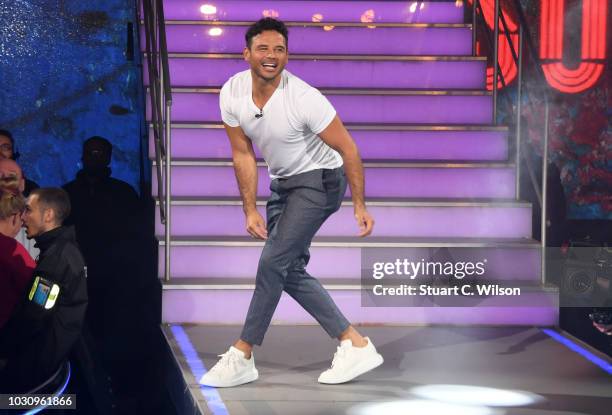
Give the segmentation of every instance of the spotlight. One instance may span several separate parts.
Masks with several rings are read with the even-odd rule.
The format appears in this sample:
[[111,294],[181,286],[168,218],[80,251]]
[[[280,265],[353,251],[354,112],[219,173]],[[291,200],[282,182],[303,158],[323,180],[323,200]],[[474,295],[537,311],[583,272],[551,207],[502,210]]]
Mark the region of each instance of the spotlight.
[[203,4],[199,9],[202,14],[207,15],[212,15],[217,13],[217,9],[216,6],[209,4]]
[[463,385],[443,384],[437,385],[426,385],[413,388],[408,392],[421,398],[430,399],[454,404],[499,407],[512,407],[529,405],[544,399],[540,396],[529,392],[522,391]]
[[499,415],[501,412],[484,407],[458,405],[434,401],[422,400],[403,400],[399,401],[375,402],[355,406],[350,408],[347,412],[348,415]]
[[221,36],[223,32],[223,29],[221,28],[216,27],[214,28],[209,29],[208,34],[213,37]]

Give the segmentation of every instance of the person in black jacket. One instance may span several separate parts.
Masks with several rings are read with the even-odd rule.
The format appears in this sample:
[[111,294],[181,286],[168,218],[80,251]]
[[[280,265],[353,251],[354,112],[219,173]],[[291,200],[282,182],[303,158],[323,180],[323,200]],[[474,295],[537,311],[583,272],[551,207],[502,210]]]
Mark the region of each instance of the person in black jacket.
[[9,322],[0,339],[0,356],[6,359],[8,363],[0,375],[0,392],[23,392],[47,379],[67,357],[80,334],[83,323],[88,300],[86,282],[86,266],[75,240],[74,231],[70,228],[61,225],[70,212],[70,204],[68,196],[64,190],[57,188],[41,188],[33,191],[27,201],[27,206],[22,219],[28,238],[34,238],[41,252],[36,265],[32,282],[26,290],[26,295]]

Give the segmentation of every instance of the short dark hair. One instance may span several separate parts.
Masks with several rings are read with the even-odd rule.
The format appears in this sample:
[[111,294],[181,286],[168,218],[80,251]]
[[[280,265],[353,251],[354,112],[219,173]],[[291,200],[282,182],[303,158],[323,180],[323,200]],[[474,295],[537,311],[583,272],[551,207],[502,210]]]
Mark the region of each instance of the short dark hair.
[[285,41],[285,45],[288,49],[288,30],[286,26],[282,21],[269,17],[265,17],[252,24],[248,29],[245,35],[246,45],[250,49],[252,42],[252,38],[260,34],[264,31],[270,30],[275,31],[279,33],[284,37]]
[[14,145],[15,145],[13,136],[10,131],[4,129],[0,129],[0,136],[6,136],[10,141],[12,146],[14,147]]
[[71,210],[71,205],[69,196],[65,190],[60,188],[47,187],[49,188],[40,188],[32,190],[30,196],[36,195],[40,204],[44,207],[51,209],[55,212],[56,222],[61,226],[63,223],[70,214]]
[[83,151],[87,145],[92,142],[98,142],[102,144],[110,155],[112,155],[113,146],[112,145],[109,140],[103,137],[99,136],[92,136],[85,140],[83,144]]

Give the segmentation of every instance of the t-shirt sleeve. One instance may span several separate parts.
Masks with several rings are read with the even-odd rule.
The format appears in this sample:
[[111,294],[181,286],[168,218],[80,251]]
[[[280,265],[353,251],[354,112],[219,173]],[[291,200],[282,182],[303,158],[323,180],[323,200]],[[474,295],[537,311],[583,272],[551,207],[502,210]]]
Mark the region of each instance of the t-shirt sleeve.
[[336,111],[329,101],[321,92],[314,88],[312,88],[303,95],[300,105],[305,124],[313,133],[318,134],[327,128],[336,115]]
[[239,126],[238,116],[233,112],[232,107],[232,103],[230,87],[228,81],[222,88],[220,94],[220,107],[221,117],[223,122],[231,127],[235,127]]

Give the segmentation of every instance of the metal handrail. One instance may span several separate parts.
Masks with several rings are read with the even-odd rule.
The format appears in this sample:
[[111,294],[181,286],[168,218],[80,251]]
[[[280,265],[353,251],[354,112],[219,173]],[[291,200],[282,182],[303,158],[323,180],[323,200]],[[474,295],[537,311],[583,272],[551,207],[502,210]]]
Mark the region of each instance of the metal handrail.
[[170,280],[170,253],[171,235],[170,231],[171,219],[171,113],[172,97],[165,28],[165,21],[163,7],[163,0],[143,0],[138,10],[143,12],[143,19],[145,32],[147,65],[149,77],[149,91],[151,115],[151,124],[154,136],[158,198],[161,224],[164,224],[165,240],[164,252],[165,261],[164,276],[165,282]]
[[[515,195],[518,200],[520,196],[520,175],[522,131],[521,123],[523,67],[523,45],[526,45],[537,68],[537,72],[541,78],[541,85],[547,84],[534,44],[531,38],[529,28],[521,5],[519,0],[513,0],[513,4],[519,20],[519,31],[518,52],[514,48],[507,23],[500,6],[500,0],[494,0],[493,57],[493,118],[495,125],[497,121],[497,112],[498,78],[505,87],[506,83],[503,75],[499,70],[499,21],[501,21],[506,39],[509,43],[512,57],[517,66],[518,71],[517,88],[517,103],[515,111],[516,123],[515,127],[516,131],[515,155],[516,181]],[[543,88],[542,95],[544,102],[544,116],[542,162],[542,185],[538,185],[533,169],[527,158],[526,166],[539,203],[541,208],[541,283],[546,284],[546,256],[545,251],[547,239],[547,205],[548,153],[550,105],[549,91]],[[480,17],[484,20],[484,13],[478,0],[474,0],[472,14],[474,31],[472,40],[474,53],[476,52],[476,28],[478,12],[480,12]],[[529,94],[525,95],[530,100]]]

